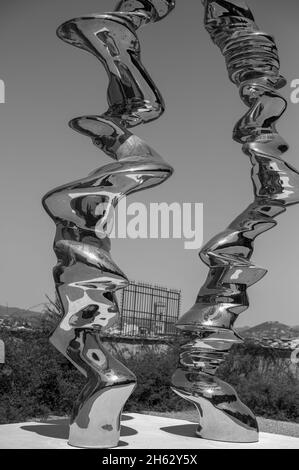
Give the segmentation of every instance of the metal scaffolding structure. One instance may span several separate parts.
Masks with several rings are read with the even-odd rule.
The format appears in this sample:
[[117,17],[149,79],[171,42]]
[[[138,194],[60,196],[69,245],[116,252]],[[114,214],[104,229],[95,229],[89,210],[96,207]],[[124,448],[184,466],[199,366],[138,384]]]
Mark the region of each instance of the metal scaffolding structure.
[[180,313],[181,291],[160,286],[147,284],[147,283],[131,281],[129,285],[121,292],[120,309],[121,315],[120,322],[115,333],[121,336],[132,337],[160,338],[169,337],[176,335],[176,330],[175,325],[178,319]]

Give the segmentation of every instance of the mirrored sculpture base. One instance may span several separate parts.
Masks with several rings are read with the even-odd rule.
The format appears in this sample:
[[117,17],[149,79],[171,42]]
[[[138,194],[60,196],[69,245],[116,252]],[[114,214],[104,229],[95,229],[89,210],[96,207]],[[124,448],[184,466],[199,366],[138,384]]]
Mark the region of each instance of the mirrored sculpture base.
[[177,395],[193,404],[198,412],[198,427],[196,433],[199,437],[210,440],[230,442],[240,442],[244,443],[257,442],[259,438],[257,421],[254,415],[249,409],[239,398],[234,388],[215,376],[217,369],[225,360],[231,345],[241,343],[240,339],[234,331],[222,329],[189,331],[182,329],[179,339],[180,343],[179,365],[172,377],[172,389]]
[[[136,384],[118,386],[116,389],[111,388],[103,389],[97,394],[96,398],[92,399],[90,403],[87,402],[78,415],[75,421],[70,426],[69,445],[76,447],[87,448],[112,448],[118,446],[120,438],[121,418],[122,408],[134,390]],[[90,419],[87,426],[84,426],[84,421],[90,412]]]
[[[214,379],[213,383],[210,378],[201,373],[201,377],[194,377],[194,373],[178,369],[172,379],[173,385],[178,388],[171,387],[177,395],[193,404],[196,408],[199,416],[198,419],[199,424],[196,431],[196,435],[201,438],[209,440],[242,443],[251,443],[259,441],[259,436],[257,423],[253,414],[238,398],[233,388],[219,379]],[[190,383],[190,391],[186,390],[186,383]],[[184,384],[184,390],[179,388]],[[204,381],[207,386],[202,386]],[[226,395],[222,395],[225,390]],[[194,392],[195,387],[198,389]]]

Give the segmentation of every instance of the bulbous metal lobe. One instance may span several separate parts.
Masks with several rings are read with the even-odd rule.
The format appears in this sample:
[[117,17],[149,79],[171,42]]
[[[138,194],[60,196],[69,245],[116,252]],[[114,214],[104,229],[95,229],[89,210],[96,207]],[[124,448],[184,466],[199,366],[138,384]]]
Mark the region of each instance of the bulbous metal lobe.
[[[112,448],[118,446],[120,437],[121,419],[122,410],[126,402],[135,389],[135,385],[133,382],[127,384],[115,386],[98,390],[95,385],[93,390],[84,391],[84,395],[85,402],[81,401],[75,409],[78,417],[72,421],[70,425],[69,445],[76,447],[87,448]],[[85,423],[86,416],[89,416],[88,423]]]
[[258,425],[256,419],[253,414],[240,400],[233,388],[224,382],[212,375],[200,372],[195,369],[182,368],[178,367],[172,378],[172,390],[181,397],[194,404],[198,411],[200,418],[200,422],[196,433],[199,437],[210,440],[216,440],[230,442],[258,442]]
[[70,120],[69,125],[71,128],[79,133],[87,136],[91,138],[94,145],[105,152],[109,156],[114,159],[118,160],[118,151],[121,145],[132,136],[132,133],[118,123],[110,118],[104,118],[104,116],[81,116]]
[[239,268],[246,268],[251,266],[250,260],[253,253],[253,240],[261,233],[272,228],[275,223],[270,219],[266,219],[257,212],[254,215],[255,219],[250,218],[252,205],[243,213],[243,217],[238,217],[235,222],[238,226],[233,226],[228,228],[211,239],[202,249],[200,253],[200,257],[204,263],[211,267],[228,265]]
[[65,23],[58,28],[57,33],[62,40],[91,53],[97,57],[104,66],[108,74],[109,82],[107,95],[109,108],[105,115],[122,121],[126,127],[133,127],[139,124],[150,122],[160,117],[165,108],[163,99],[159,91],[141,62],[139,40],[130,22],[113,14],[105,14],[76,18]]
[[225,48],[226,42],[230,40],[233,33],[235,38],[239,32],[255,29],[257,31],[257,27],[254,22],[254,18],[251,12],[244,2],[219,0],[204,0],[203,2],[205,7],[204,24],[212,39],[220,48]]
[[[119,319],[119,311],[117,303],[115,301],[115,297],[111,294],[108,296],[107,292],[101,292],[100,288],[96,288],[94,287],[89,289],[86,288],[84,294],[85,298],[85,302],[82,302],[83,307],[78,310],[80,306],[80,298],[78,302],[72,302],[75,306],[75,311],[68,319],[69,325],[75,328],[88,328],[98,330],[102,332],[109,330]],[[86,300],[88,300],[88,305],[86,305]],[[72,309],[72,305],[70,309]]]
[[80,229],[94,232],[102,244],[104,228],[111,223],[115,208],[122,197],[144,189],[154,187],[162,183],[170,177],[173,171],[172,167],[155,156],[151,157],[146,156],[128,156],[120,162],[111,163],[94,171],[87,177],[57,188],[49,192],[43,199],[43,205],[50,216],[56,223],[61,222],[66,226],[66,222],[73,227],[74,234],[78,239]]
[[255,139],[256,137],[266,135],[269,140],[274,136],[278,135],[276,127],[276,123],[278,120],[284,113],[287,107],[287,101],[282,97],[272,90],[264,89],[263,95],[258,98],[247,113],[239,120],[234,129],[233,133],[233,137],[235,141],[242,143]]
[[70,127],[78,132],[91,138],[94,145],[102,150],[113,159],[124,162],[129,160],[133,162],[146,163],[148,166],[156,164],[157,169],[164,168],[167,173],[173,174],[173,168],[163,160],[161,156],[156,151],[140,138],[129,131],[118,122],[108,117],[100,116],[82,116],[74,119],[69,123]]
[[110,355],[101,344],[98,333],[87,330],[77,329],[75,338],[68,347],[67,354],[74,362],[78,363],[82,362],[82,366],[85,370],[88,380],[75,404],[71,418],[69,443],[74,446],[83,447],[113,447],[118,444],[120,433],[120,417],[123,406],[135,388],[136,378],[128,369]]
[[240,97],[245,104],[250,107],[255,103],[257,99],[263,96],[265,92],[269,91],[276,92],[282,98],[277,92],[281,88],[285,86],[287,82],[283,76],[279,75],[275,76],[269,75],[264,75],[257,78],[247,80],[242,82],[239,87],[239,93]]
[[178,342],[181,348],[181,353],[185,353],[188,352],[196,354],[197,352],[206,354],[210,351],[216,353],[221,353],[229,351],[233,344],[243,343],[241,336],[237,332],[232,329],[222,329],[217,328],[213,329],[203,329],[185,330],[181,332]]
[[254,21],[253,15],[251,11],[245,2],[241,0],[202,0],[202,2],[205,7],[205,23],[214,20],[220,19],[224,17],[231,16],[242,17],[247,18],[252,21]]
[[282,160],[269,156],[267,157],[256,154],[251,157],[253,165],[253,175],[254,191],[257,198],[263,198],[263,200],[273,201],[278,203],[285,207],[299,203],[299,172],[292,166]]
[[273,37],[266,33],[261,32],[255,22],[252,13],[243,2],[217,0],[212,2],[208,0],[205,4],[205,26],[212,39],[221,50],[225,58],[230,79],[234,83],[238,85],[249,79],[262,77],[266,75],[274,77],[278,75],[280,64],[276,45]]
[[[88,367],[79,353],[84,346],[82,332],[87,331],[96,333],[106,331],[119,320],[119,311],[117,299],[114,292],[104,292],[103,289],[86,289],[66,284],[56,284],[57,294],[60,300],[64,313],[63,317],[55,330],[50,337],[50,341],[60,353],[64,355],[84,376],[88,377]],[[133,377],[129,373],[128,378]]]
[[279,135],[272,138],[267,138],[246,143],[243,147],[243,152],[250,156],[253,167],[252,174],[252,179],[256,198],[261,200],[261,205],[265,204],[272,207],[271,213],[268,212],[269,216],[274,217],[285,210],[287,206],[295,204],[299,202],[299,174],[298,170],[288,163],[282,160],[282,156],[289,148],[286,142]]
[[236,286],[244,286],[249,287],[253,285],[263,278],[267,272],[267,270],[261,267],[255,265],[248,260],[244,260],[242,257],[238,258],[224,253],[216,254],[212,252],[207,253],[210,264],[210,268],[207,280],[203,287],[200,289],[199,296],[203,291],[204,293],[207,285],[209,289],[213,288],[220,295],[224,292],[235,292]]
[[[111,258],[110,253],[93,245],[84,245],[79,242],[68,242],[64,240],[60,242],[59,264],[54,269],[54,277],[56,282],[61,283],[66,283],[75,287],[91,289],[92,288],[98,289],[99,287],[104,290],[112,290],[126,287],[128,281],[124,274]],[[86,277],[82,279],[81,275],[84,273]],[[55,251],[58,250],[55,245]],[[60,255],[62,251],[64,256]]]
[[[71,420],[69,444],[80,447],[113,447],[117,445],[120,437],[120,416],[123,406],[136,386],[136,376],[114,358],[101,346],[99,333],[106,330],[115,323],[118,312],[118,308],[116,298],[113,293],[97,289],[85,288],[64,284],[57,288],[61,302],[66,313],[50,339],[51,343],[86,376],[87,380],[86,384],[75,404]],[[103,289],[103,283],[99,284]]]
[[156,22],[164,18],[175,8],[175,0],[120,0],[118,4],[115,9],[115,12],[119,12],[123,15],[127,15],[131,17],[136,27],[140,27],[143,24],[149,22]]
[[239,399],[234,389],[214,376],[217,369],[224,360],[227,353],[233,344],[242,342],[241,338],[232,330],[211,329],[197,330],[184,331],[178,368],[172,378],[172,389],[181,397],[192,403],[197,407],[200,417],[200,424],[197,430],[197,436],[207,439],[237,442],[253,442],[258,440],[258,428],[255,417],[250,411]]
[[265,135],[257,138],[248,142],[243,145],[242,149],[245,154],[250,157],[254,157],[256,154],[267,157],[271,156],[274,158],[282,159],[283,154],[287,152],[289,148],[289,146],[285,140],[279,135],[272,136],[272,134],[269,138]]
[[74,328],[84,328],[106,331],[119,319],[119,312],[118,305],[115,294],[116,290],[121,289],[127,286],[129,282],[127,278],[113,261],[108,253],[103,251],[96,254],[96,263],[93,259],[90,263],[85,259],[76,258],[75,249],[69,249],[71,262],[65,259],[60,259],[54,270],[54,278],[58,295],[64,312],[64,315],[57,329],[59,329],[62,333],[74,330]]
[[233,307],[233,303],[225,303],[213,304],[201,302],[196,302],[193,307],[180,317],[176,325],[178,328],[187,330],[210,329],[214,330],[218,328],[229,329],[233,326],[237,318],[237,314],[229,310]]
[[236,314],[240,314],[248,308],[249,304],[246,288],[246,286],[241,284],[226,284],[216,292],[215,292],[217,285],[216,281],[214,284],[211,282],[210,286],[204,290],[201,289],[196,300],[197,304],[224,305],[230,304],[230,311]]

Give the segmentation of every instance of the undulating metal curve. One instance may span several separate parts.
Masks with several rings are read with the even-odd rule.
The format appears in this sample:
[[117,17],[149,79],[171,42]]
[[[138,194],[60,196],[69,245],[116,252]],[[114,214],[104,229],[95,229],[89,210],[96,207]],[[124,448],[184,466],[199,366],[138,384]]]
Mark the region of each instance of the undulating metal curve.
[[220,0],[202,0],[205,7],[205,26],[215,44],[219,47],[225,58],[230,79],[239,87],[241,99],[250,109],[234,128],[233,139],[242,144],[244,153],[249,156],[252,164],[252,177],[255,201],[223,231],[207,243],[200,252],[200,258],[209,268],[208,278],[199,293],[194,306],[178,320],[177,326],[182,332],[179,366],[172,378],[172,388],[180,396],[195,404],[199,413],[198,436],[208,439],[241,442],[253,442],[258,440],[258,427],[254,415],[240,400],[233,388],[214,375],[233,344],[242,342],[242,338],[234,331],[233,326],[239,315],[248,308],[247,288],[261,280],[267,271],[251,262],[255,237],[276,226],[275,218],[286,210],[288,206],[299,202],[299,172],[281,158],[288,149],[288,145],[276,131],[276,123],[285,111],[288,102],[276,91],[285,85],[286,81],[279,73],[280,65],[277,49],[273,37],[259,30],[248,7],[241,2]]
[[60,26],[57,31],[59,38],[96,56],[104,66],[109,76],[108,99],[109,109],[101,116],[84,116],[73,119],[70,123],[71,128],[91,138],[94,144],[116,161],[101,167],[88,176],[50,191],[43,199],[44,208],[57,226],[54,248],[58,261],[54,269],[54,278],[57,292],[63,308],[63,318],[50,339],[53,345],[75,365],[88,379],[75,405],[71,419],[69,443],[74,446],[85,447],[112,447],[118,445],[120,433],[120,417],[123,406],[135,387],[136,379],[133,373],[109,354],[101,344],[100,335],[117,321],[119,313],[115,291],[128,285],[127,278],[110,256],[110,242],[107,232],[115,206],[123,196],[161,184],[172,174],[173,170],[153,149],[127,129],[158,119],[164,110],[164,103],[160,93],[142,64],[140,57],[140,45],[136,33],[139,27],[149,22],[156,22],[168,14],[175,6],[175,0],[124,0],[119,2],[114,12],[100,15],[96,14],[70,20]]

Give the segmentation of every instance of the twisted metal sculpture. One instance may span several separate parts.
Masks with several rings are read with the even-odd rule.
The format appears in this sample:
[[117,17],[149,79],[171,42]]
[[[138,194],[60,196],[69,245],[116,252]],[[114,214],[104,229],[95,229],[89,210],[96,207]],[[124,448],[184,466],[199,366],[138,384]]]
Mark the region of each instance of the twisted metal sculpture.
[[135,387],[136,379],[133,373],[109,354],[101,345],[100,334],[109,328],[117,321],[119,313],[115,291],[127,286],[129,280],[110,257],[110,241],[107,234],[112,212],[121,198],[134,192],[159,185],[171,175],[173,170],[155,151],[127,129],[158,119],[164,110],[163,98],[140,61],[140,45],[135,31],[144,24],[161,20],[175,7],[175,0],[121,0],[113,13],[86,16],[68,21],[59,27],[57,33],[60,39],[93,54],[102,62],[109,76],[108,100],[109,108],[102,116],[84,116],[73,119],[70,123],[71,128],[90,137],[95,145],[116,161],[97,169],[88,176],[50,191],[43,199],[44,208],[57,225],[54,247],[58,262],[54,269],[54,278],[57,292],[63,308],[63,318],[50,339],[53,345],[86,376],[87,382],[75,405],[71,419],[69,443],[74,446],[85,447],[112,447],[118,444],[120,432],[120,417],[123,406]]
[[172,378],[172,387],[177,394],[195,404],[200,416],[197,435],[207,439],[243,442],[253,442],[258,440],[258,427],[254,415],[240,400],[233,388],[214,375],[233,344],[243,341],[232,328],[239,315],[248,308],[247,288],[262,279],[268,271],[251,263],[255,238],[276,225],[275,217],[284,212],[288,206],[299,202],[299,172],[281,158],[288,149],[288,145],[278,133],[275,125],[286,109],[287,101],[276,91],[285,85],[286,81],[279,73],[280,64],[276,46],[273,38],[259,29],[250,10],[242,2],[221,0],[202,0],[205,7],[205,27],[225,57],[230,79],[239,87],[241,99],[250,109],[234,128],[233,139],[242,144],[244,153],[249,156],[253,167],[252,176],[255,201],[223,231],[206,244],[200,252],[200,258],[209,268],[208,278],[198,295],[195,305],[179,319],[177,326],[182,330],[179,366]]

